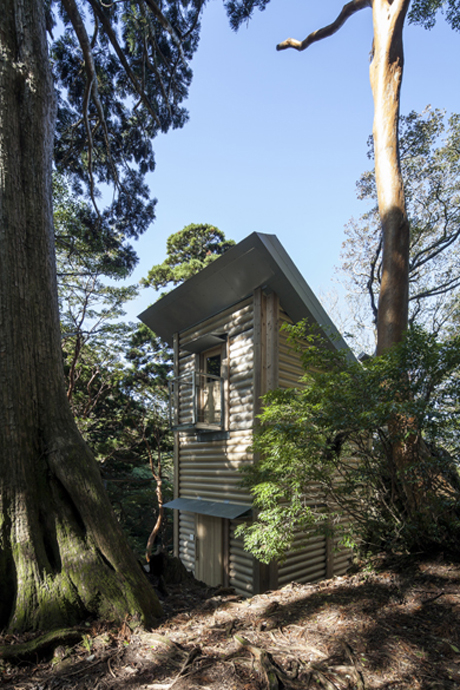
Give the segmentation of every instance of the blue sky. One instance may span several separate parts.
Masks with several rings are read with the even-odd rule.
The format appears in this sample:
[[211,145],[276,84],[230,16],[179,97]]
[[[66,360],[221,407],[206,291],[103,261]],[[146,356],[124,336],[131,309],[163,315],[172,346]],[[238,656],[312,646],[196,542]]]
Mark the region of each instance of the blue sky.
[[[236,34],[230,30],[221,0],[211,0],[205,9],[200,45],[192,64],[194,76],[187,105],[191,118],[184,128],[159,137],[155,143],[157,168],[148,180],[153,194],[158,200],[156,222],[135,246],[141,260],[130,282],[145,276],[151,266],[165,260],[167,236],[191,223],[212,223],[238,242],[253,231],[276,234],[315,293],[327,293],[338,278],[335,269],[340,263],[340,252],[346,221],[366,210],[355,194],[355,182],[368,167],[367,140],[372,130],[373,106],[369,80],[369,56],[372,40],[372,16],[370,8],[357,13],[335,36],[314,45],[301,54],[296,51],[275,52],[275,44],[288,37],[303,39],[309,32],[333,21],[343,5],[341,1],[273,0],[263,13],[257,12],[249,24]],[[432,32],[408,24],[405,31],[405,70],[402,93],[402,113],[422,110],[428,105],[460,113],[460,34],[451,30],[441,17]],[[153,290],[144,290],[126,312],[131,321],[156,298]]]

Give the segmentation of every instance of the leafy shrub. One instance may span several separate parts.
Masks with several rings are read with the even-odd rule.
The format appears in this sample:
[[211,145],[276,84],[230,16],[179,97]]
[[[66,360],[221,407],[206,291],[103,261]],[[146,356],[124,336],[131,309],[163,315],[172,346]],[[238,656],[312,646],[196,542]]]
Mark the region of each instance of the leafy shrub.
[[460,543],[459,416],[460,336],[441,342],[417,327],[410,330],[403,342],[382,356],[369,359],[362,363],[349,361],[344,353],[331,350],[316,334],[305,336],[305,323],[290,327],[290,345],[300,354],[305,373],[298,388],[273,391],[266,395],[253,447],[261,459],[253,466],[245,468],[243,482],[251,490],[258,513],[255,523],[239,527],[247,549],[263,562],[282,558],[291,545],[296,530],[311,527],[340,533],[342,540],[368,550],[424,551],[441,548],[456,549]]

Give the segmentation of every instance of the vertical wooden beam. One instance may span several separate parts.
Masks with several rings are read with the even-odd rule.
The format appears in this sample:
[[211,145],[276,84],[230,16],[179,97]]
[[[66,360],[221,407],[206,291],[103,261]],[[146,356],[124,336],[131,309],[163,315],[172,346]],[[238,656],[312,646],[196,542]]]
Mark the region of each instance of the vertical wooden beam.
[[326,578],[329,579],[333,577],[334,573],[334,539],[331,534],[327,533],[326,538]]
[[257,416],[261,410],[261,396],[263,393],[263,344],[264,337],[263,328],[263,297],[262,290],[259,288],[254,291],[253,303],[254,325],[253,346],[254,350],[253,355],[253,381],[254,401],[253,412],[255,426],[257,423]]
[[[257,417],[261,410],[261,396],[263,392],[263,342],[264,338],[263,319],[263,305],[264,297],[261,289],[259,288],[254,291],[253,300],[253,374],[253,387],[254,397],[253,408],[254,430],[258,424]],[[265,571],[266,567],[253,558],[253,590],[254,594],[261,593],[266,589],[266,580]],[[255,453],[253,459],[254,463],[258,462],[259,454]]]
[[[280,326],[279,319],[279,299],[276,293],[272,292],[266,297],[266,331],[265,335],[266,345],[265,349],[266,353],[265,358],[265,378],[264,393],[276,389],[279,385],[279,330]],[[278,564],[273,560],[268,567],[266,589],[276,590],[278,584]]]
[[266,373],[265,392],[278,388],[279,383],[279,330],[280,326],[279,321],[279,300],[277,294],[273,292],[266,297]]
[[222,363],[222,370],[221,374],[224,382],[224,430],[230,430],[230,387],[229,383],[230,363],[230,343],[228,338],[227,341],[224,345],[223,349],[224,355]]
[[222,542],[223,564],[222,562],[223,570],[223,586],[228,587],[230,583],[230,519],[222,519]]
[[[180,470],[179,465],[179,457],[180,451],[179,447],[180,439],[178,431],[174,431],[174,454],[173,458],[174,464],[173,485],[174,491],[174,498],[179,498],[179,474]],[[179,511],[174,509],[173,537],[174,545],[174,556],[179,557]],[[177,332],[173,337],[173,372],[175,378],[179,375],[179,336]],[[178,410],[178,393],[175,391],[174,395],[176,395],[175,406],[176,410]]]
[[[261,289],[257,289],[254,294],[254,426],[257,426],[257,415],[262,411],[262,404],[261,397],[270,390],[278,387],[279,377],[279,301],[275,292],[265,295]],[[275,562],[266,565],[254,561],[254,592],[259,593],[272,589],[276,589],[278,581],[278,568]],[[257,463],[257,456],[253,460]]]

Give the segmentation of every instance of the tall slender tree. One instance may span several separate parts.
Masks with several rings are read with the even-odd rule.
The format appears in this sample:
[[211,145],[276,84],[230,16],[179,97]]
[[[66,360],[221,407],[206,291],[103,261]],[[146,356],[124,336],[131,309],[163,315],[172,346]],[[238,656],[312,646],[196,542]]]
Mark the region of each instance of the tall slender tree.
[[[375,161],[375,176],[379,213],[382,230],[382,265],[377,320],[377,354],[384,354],[393,346],[401,342],[408,327],[410,230],[406,207],[406,201],[400,163],[399,130],[400,99],[404,61],[403,40],[404,28],[407,17],[428,27],[433,25],[439,10],[445,10],[446,18],[454,29],[460,29],[460,9],[457,0],[351,0],[343,6],[333,23],[312,32],[303,40],[289,38],[277,45],[278,50],[295,49],[302,52],[313,44],[335,34],[355,13],[368,9],[372,9],[373,25],[373,38],[370,80],[374,102],[373,138]],[[426,509],[416,481],[410,478],[425,449],[415,426],[411,427],[408,419],[396,414],[387,420],[394,441],[391,447],[392,462],[401,478],[406,499],[412,511]],[[234,29],[249,18],[255,8],[264,9],[270,0],[227,0],[226,4]]]
[[[460,282],[460,153],[458,146],[460,131],[460,117],[457,113],[448,117],[440,110],[427,108],[422,114],[412,112],[400,120],[400,138],[401,160],[410,228],[409,289],[409,324],[420,323],[429,331],[443,334],[452,329],[457,320]],[[382,269],[382,236],[377,204],[374,170],[364,172],[357,184],[358,197],[371,205],[358,220],[352,219],[346,226],[347,239],[342,246],[342,271],[346,282],[352,313],[360,315],[354,322],[364,328],[364,324],[377,323],[377,307]],[[373,159],[373,148],[371,144],[368,156]]]
[[[400,160],[398,132],[401,88],[404,62],[403,35],[406,18],[430,28],[434,25],[438,11],[444,11],[447,20],[454,29],[460,29],[460,10],[457,0],[352,0],[345,4],[333,22],[312,32],[303,40],[289,38],[277,45],[277,50],[293,49],[303,51],[313,44],[337,33],[349,18],[361,10],[371,9],[373,18],[373,38],[370,80],[374,102],[374,124],[373,129],[376,185],[383,240],[382,269],[378,310],[378,335],[377,352],[382,353],[392,345],[400,341],[408,325],[409,273],[409,253],[410,237]],[[251,16],[254,9],[265,9],[270,0],[227,0],[226,5],[232,25],[236,29]]]

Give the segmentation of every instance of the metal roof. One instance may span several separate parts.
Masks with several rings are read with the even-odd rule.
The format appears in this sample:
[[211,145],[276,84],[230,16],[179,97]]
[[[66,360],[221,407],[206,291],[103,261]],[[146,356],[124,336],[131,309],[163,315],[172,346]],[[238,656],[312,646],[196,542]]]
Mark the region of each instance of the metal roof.
[[251,512],[251,506],[227,502],[209,501],[199,499],[177,498],[163,505],[165,507],[200,514],[229,519],[234,519],[240,516]]
[[278,295],[281,306],[295,323],[305,318],[312,324],[317,324],[332,345],[338,349],[344,348],[351,352],[322,306],[275,235],[254,232],[198,273],[161,298],[138,317],[166,342],[172,345],[174,333],[180,332],[193,326],[248,297],[259,287],[271,289]]

